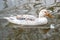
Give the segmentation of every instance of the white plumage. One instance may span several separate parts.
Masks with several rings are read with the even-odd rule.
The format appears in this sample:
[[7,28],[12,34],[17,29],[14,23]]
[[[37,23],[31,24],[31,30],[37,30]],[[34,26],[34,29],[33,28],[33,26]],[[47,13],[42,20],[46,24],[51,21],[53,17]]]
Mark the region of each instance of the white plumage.
[[4,19],[6,19],[10,22],[15,24],[28,25],[43,25],[48,23],[48,19],[45,17],[48,16],[50,17],[52,15],[48,15],[51,13],[45,13],[48,12],[46,9],[44,9],[40,11],[39,16],[40,17],[38,17],[31,15],[20,15],[7,17],[4,17]]

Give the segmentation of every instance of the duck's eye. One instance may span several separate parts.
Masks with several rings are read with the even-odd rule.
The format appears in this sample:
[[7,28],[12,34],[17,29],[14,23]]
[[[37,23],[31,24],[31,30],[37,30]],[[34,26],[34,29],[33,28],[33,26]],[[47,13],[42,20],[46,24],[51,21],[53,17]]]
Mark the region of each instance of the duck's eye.
[[45,11],[45,15],[48,16],[49,14],[49,13]]
[[46,10],[45,13],[47,13]]

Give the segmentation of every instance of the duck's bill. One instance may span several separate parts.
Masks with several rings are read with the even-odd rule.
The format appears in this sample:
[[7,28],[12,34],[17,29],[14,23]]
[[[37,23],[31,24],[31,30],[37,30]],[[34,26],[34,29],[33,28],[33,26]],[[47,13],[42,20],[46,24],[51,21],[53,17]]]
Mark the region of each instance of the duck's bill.
[[54,18],[54,17],[52,14],[48,14],[49,19],[50,18]]
[[46,13],[45,16],[48,16],[50,18],[54,18],[54,17],[51,13],[45,12]]

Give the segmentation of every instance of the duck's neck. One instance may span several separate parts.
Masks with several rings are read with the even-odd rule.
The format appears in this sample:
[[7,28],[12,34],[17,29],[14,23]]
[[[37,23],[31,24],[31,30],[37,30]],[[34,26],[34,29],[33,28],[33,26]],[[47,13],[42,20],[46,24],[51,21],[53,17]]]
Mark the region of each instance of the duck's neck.
[[44,12],[40,12],[39,14],[39,18],[45,17],[44,16]]
[[39,19],[43,18],[47,19],[45,16],[39,15],[38,19],[39,17]]
[[40,16],[37,18],[42,19],[40,18],[45,18],[48,19],[45,17],[40,17]]
[[38,18],[44,18],[44,16],[40,15],[39,14]]

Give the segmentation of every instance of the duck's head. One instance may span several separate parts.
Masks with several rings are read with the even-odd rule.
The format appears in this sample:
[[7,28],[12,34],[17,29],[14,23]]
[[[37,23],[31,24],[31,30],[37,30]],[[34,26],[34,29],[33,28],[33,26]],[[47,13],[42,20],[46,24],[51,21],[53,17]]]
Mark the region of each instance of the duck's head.
[[40,11],[39,16],[40,17],[46,17],[53,18],[54,17],[48,10],[44,9]]

